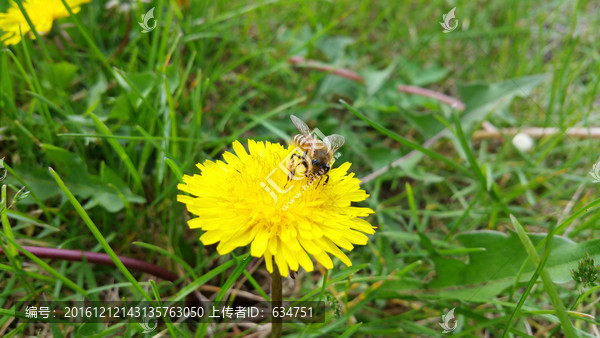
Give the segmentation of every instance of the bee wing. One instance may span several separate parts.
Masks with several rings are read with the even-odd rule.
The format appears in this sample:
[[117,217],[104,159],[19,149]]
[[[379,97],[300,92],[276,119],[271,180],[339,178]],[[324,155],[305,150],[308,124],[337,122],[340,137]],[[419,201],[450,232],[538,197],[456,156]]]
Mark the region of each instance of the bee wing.
[[331,152],[334,153],[345,143],[345,139],[342,135],[334,134],[329,136],[325,137],[323,141]]
[[297,117],[293,115],[290,115],[290,117],[293,123],[299,131],[300,131],[302,135],[306,136],[310,136],[311,134],[309,127],[306,125],[307,124]]

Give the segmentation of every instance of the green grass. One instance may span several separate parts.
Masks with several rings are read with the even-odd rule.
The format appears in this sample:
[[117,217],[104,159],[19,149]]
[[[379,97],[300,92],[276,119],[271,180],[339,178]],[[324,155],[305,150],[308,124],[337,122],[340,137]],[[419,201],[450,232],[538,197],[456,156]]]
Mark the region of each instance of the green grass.
[[[295,280],[283,280],[285,297],[295,300],[326,300],[328,309],[324,324],[283,324],[283,336],[442,336],[441,317],[454,307],[458,326],[452,336],[594,336],[598,289],[582,289],[569,278],[586,251],[599,262],[600,242],[596,239],[598,190],[588,173],[598,158],[597,135],[570,136],[567,128],[599,126],[600,51],[598,5],[595,1],[456,3],[459,27],[445,35],[439,23],[452,6],[445,2],[363,1],[201,1],[189,7],[167,0],[138,4],[129,12],[105,9],[106,0],[85,4],[76,16],[57,20],[50,33],[0,50],[0,158],[4,157],[0,242],[0,335],[89,335],[148,336],[161,331],[174,336],[238,336],[271,330],[266,325],[231,327],[210,323],[169,323],[146,335],[138,324],[33,323],[13,316],[16,301],[129,299],[165,302],[184,299],[200,292],[209,299],[228,300],[236,289],[265,299],[270,281],[263,264],[254,265],[246,247],[220,257],[213,246],[203,246],[186,223],[190,216],[176,199],[182,174],[195,174],[195,163],[219,159],[234,141],[252,139],[286,143],[296,132],[288,116],[293,113],[326,133],[346,136],[338,164],[349,161],[357,178],[372,177],[361,186],[371,195],[362,205],[377,212],[367,220],[378,228],[366,246],[357,246],[349,254],[354,266],[347,268],[336,259],[333,271],[300,272]],[[536,139],[532,150],[522,151],[511,144],[511,134],[496,138],[474,137],[486,120],[498,128],[555,127],[564,132]],[[107,253],[115,266],[16,255],[23,245]],[[156,280],[119,262],[117,255],[135,258],[176,272],[178,281]],[[397,84],[430,88],[466,103],[461,112],[432,98],[397,91]],[[293,55],[356,72],[365,83],[288,62]],[[137,22],[153,6],[158,27],[145,35]],[[445,135],[430,148],[422,145],[438,133]],[[10,204],[22,186],[31,194]],[[393,168],[381,170],[409,153],[409,158]]]

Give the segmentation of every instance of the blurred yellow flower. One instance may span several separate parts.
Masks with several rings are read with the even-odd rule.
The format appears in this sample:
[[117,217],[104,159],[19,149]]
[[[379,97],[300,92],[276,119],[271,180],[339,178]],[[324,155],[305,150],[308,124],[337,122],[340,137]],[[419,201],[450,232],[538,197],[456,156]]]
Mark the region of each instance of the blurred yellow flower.
[[305,177],[287,182],[288,174],[285,165],[295,147],[290,145],[287,149],[279,144],[250,141],[248,154],[242,144],[236,141],[232,144],[236,155],[226,151],[223,156],[225,161],[207,161],[196,166],[201,170],[201,175],[183,176],[184,183],[177,185],[179,189],[194,196],[178,195],[178,201],[186,204],[188,211],[197,216],[188,222],[190,228],[200,228],[206,232],[199,238],[206,246],[219,242],[217,250],[222,256],[237,248],[250,244],[251,256],[265,258],[267,270],[272,273],[274,260],[282,276],[288,276],[289,270],[296,271],[301,267],[308,271],[314,271],[310,254],[327,269],[333,269],[333,263],[328,253],[337,257],[348,266],[352,265],[351,260],[339,249],[353,250],[353,244],[366,245],[368,238],[365,234],[374,234],[374,227],[362,218],[374,212],[370,208],[354,207],[350,203],[365,200],[369,195],[359,187],[359,181],[352,173],[348,174],[349,162],[330,170],[327,185],[317,179],[312,180]]
[[[24,0],[23,5],[31,21],[40,35],[48,33],[51,29],[54,20],[69,16],[68,12],[61,0]],[[21,41],[20,29],[24,37],[29,33],[29,37],[35,38],[26,20],[16,2],[13,1],[10,7],[6,13],[0,13],[0,41],[7,45],[14,45]],[[81,4],[90,2],[92,0],[66,0],[66,2],[74,13],[79,12]]]

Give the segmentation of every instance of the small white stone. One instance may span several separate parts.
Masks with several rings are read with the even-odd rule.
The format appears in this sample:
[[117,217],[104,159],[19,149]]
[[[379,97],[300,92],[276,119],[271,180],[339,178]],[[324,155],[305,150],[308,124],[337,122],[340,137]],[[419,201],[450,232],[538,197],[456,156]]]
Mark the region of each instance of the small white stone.
[[520,150],[524,152],[528,151],[533,147],[534,143],[534,141],[531,136],[521,133],[517,133],[512,140],[513,145]]

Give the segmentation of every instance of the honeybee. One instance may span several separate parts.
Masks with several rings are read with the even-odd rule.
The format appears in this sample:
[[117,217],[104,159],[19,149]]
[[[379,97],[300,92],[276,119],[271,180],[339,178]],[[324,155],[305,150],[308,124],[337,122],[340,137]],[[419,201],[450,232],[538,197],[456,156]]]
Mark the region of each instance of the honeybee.
[[292,154],[288,163],[288,183],[294,176],[299,165],[304,166],[304,173],[309,179],[311,184],[315,178],[320,178],[319,184],[324,175],[326,177],[324,185],[328,182],[329,178],[328,172],[333,161],[335,152],[344,144],[345,140],[343,136],[335,134],[325,137],[322,141],[313,137],[306,123],[294,115],[290,115],[292,122],[301,133],[293,137],[293,144],[304,151],[302,155],[296,153]]

